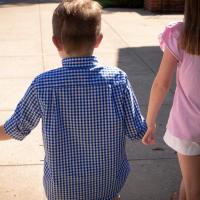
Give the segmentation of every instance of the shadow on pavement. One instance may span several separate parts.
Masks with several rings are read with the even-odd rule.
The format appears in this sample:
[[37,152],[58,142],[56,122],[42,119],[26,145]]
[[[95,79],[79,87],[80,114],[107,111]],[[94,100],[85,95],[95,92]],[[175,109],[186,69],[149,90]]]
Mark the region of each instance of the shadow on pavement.
[[[150,92],[153,81],[156,75],[159,68],[163,53],[162,52],[158,46],[148,46],[144,47],[133,47],[123,48],[119,49],[118,56],[117,66],[121,69],[126,72],[135,92],[137,97],[139,101],[141,106],[147,106]],[[174,77],[170,91],[167,96],[165,102],[166,105],[171,105],[172,101],[173,94],[175,90],[175,74]]]
[[139,73],[146,72],[143,70],[150,70],[155,75],[159,67],[162,56],[162,51],[161,51],[159,46],[147,46],[145,47],[131,47],[123,48],[119,49],[118,56],[118,65],[122,70],[127,71],[131,70],[137,74]]

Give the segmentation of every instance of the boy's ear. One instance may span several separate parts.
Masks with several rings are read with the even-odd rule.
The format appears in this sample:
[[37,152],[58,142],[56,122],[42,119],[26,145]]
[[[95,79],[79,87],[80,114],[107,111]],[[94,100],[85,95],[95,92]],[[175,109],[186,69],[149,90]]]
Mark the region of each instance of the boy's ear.
[[52,36],[52,40],[58,51],[62,51],[63,50],[63,46],[61,41],[58,37],[54,36]]
[[103,34],[101,32],[97,38],[97,39],[96,43],[95,48],[99,48],[98,47],[100,44],[103,38]]

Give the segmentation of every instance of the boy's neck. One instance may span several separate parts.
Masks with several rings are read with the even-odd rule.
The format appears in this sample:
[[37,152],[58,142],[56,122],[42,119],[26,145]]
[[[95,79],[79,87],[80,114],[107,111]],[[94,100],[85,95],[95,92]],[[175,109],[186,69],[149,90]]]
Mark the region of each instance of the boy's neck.
[[68,58],[70,58],[75,57],[73,58],[80,57],[85,57],[92,56],[93,55],[93,51],[91,52],[81,52],[75,53],[77,52],[73,53],[70,53],[70,54],[63,52],[59,52],[60,57],[63,59]]

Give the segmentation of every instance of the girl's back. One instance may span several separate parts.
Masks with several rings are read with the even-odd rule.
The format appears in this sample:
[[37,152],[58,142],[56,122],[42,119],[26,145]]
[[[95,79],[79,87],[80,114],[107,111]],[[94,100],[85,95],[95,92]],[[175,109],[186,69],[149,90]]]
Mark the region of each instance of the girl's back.
[[184,30],[184,22],[176,22],[168,25],[165,30],[161,35],[160,40],[160,45],[163,50],[167,47],[175,57],[178,62],[176,78],[176,89],[174,97],[173,105],[171,110],[169,119],[167,127],[173,135],[183,139],[186,139],[192,141],[196,141],[197,138],[200,138],[200,132],[199,134],[200,126],[200,94],[199,90],[200,82],[200,56],[189,53],[181,47],[181,37]]
[[150,96],[147,115],[147,119],[148,129],[143,138],[143,144],[155,144],[156,140],[155,138],[156,122],[160,108],[169,90],[175,70],[176,70],[176,89],[172,108],[170,114],[166,131],[164,136],[164,140],[167,145],[177,152],[180,167],[183,178],[180,187],[179,194],[178,192],[173,195],[172,199],[181,199],[179,200],[191,199],[200,200],[200,119],[200,50],[200,0],[185,0],[184,22],[178,22],[168,25],[165,30],[161,35],[160,40],[160,45],[164,52],[160,67],[152,86]]

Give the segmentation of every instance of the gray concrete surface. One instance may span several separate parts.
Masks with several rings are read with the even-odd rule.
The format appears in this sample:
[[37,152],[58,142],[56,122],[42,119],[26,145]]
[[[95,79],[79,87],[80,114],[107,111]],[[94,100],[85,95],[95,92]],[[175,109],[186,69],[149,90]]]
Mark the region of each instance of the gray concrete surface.
[[[19,0],[0,0],[0,100],[0,123],[4,123],[7,118],[12,114],[18,101],[23,95],[27,87],[36,75],[43,72],[60,66],[60,60],[57,54],[56,50],[51,42],[51,18],[53,10],[56,6],[56,0],[47,1],[31,0],[27,1]],[[104,38],[100,47],[96,49],[95,53],[103,64],[118,66],[127,72],[139,101],[143,114],[146,115],[149,93],[153,79],[158,68],[162,54],[158,45],[158,35],[169,22],[182,19],[183,15],[154,15],[144,10],[124,9],[105,9],[103,12],[103,21],[102,30],[104,34]],[[164,133],[167,119],[173,96],[174,85],[161,110],[158,121],[157,138],[158,142],[156,145],[147,147],[138,142],[134,143],[127,140],[127,151],[132,170],[126,184],[121,193],[122,200],[169,200],[172,192],[177,190],[180,179],[180,173],[176,157],[176,153],[167,147],[164,143],[162,137]],[[42,188],[42,179],[43,159],[44,155],[42,143],[41,130],[41,124],[22,142],[14,141],[0,142],[0,200],[41,200],[43,195]]]

